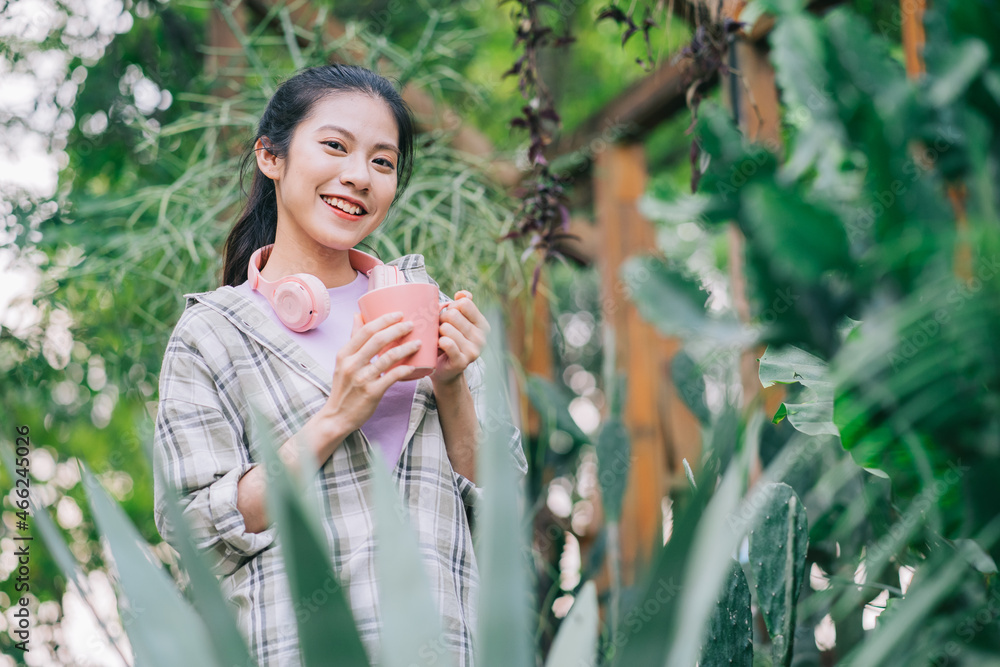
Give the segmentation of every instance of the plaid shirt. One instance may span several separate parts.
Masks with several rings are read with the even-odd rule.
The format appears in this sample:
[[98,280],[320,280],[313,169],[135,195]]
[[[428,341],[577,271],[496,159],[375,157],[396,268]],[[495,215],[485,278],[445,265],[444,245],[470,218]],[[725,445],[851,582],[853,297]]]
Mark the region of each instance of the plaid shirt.
[[[238,480],[261,460],[258,447],[268,439],[279,445],[296,433],[327,400],[332,384],[312,358],[264,313],[229,286],[187,296],[187,305],[168,343],[161,373],[154,439],[155,523],[168,544],[173,534],[164,512],[164,483],[180,490],[184,511],[200,548],[210,557],[228,599],[235,605],[238,622],[261,666],[300,664],[296,619],[274,524],[261,533],[248,533],[236,504]],[[402,453],[392,474],[409,513],[442,618],[442,645],[450,655],[441,661],[465,667],[473,665],[472,635],[477,624],[478,570],[471,532],[480,488],[454,471],[448,459],[430,377],[420,378],[411,407]],[[318,470],[322,518],[334,569],[349,601],[363,642],[373,663],[377,662],[380,622],[374,553],[370,442],[356,429]],[[482,359],[478,359],[465,370],[480,425],[487,426]],[[399,267],[406,281],[438,284],[426,274],[422,255],[412,253],[388,263]],[[511,453],[522,475],[528,470],[518,429],[509,425]],[[249,414],[251,400],[263,413],[264,423],[254,423]],[[439,291],[439,302],[452,300]]]

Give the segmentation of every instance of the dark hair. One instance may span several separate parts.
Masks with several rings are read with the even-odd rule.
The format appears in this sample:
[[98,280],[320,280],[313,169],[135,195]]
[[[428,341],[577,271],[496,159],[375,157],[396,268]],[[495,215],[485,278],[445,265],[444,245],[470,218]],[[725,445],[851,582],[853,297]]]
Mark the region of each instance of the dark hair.
[[295,128],[308,117],[316,103],[330,94],[354,92],[366,94],[386,102],[397,124],[400,155],[397,170],[398,176],[396,198],[403,192],[412,172],[414,123],[409,107],[387,79],[365,68],[349,65],[334,64],[302,70],[280,85],[270,100],[260,120],[256,135],[240,164],[241,180],[253,165],[253,178],[245,208],[229,234],[224,247],[223,285],[236,286],[245,281],[250,257],[258,248],[274,242],[277,222],[277,208],[274,182],[262,173],[256,163],[255,145],[258,138],[267,137],[269,151],[277,157],[286,156]]

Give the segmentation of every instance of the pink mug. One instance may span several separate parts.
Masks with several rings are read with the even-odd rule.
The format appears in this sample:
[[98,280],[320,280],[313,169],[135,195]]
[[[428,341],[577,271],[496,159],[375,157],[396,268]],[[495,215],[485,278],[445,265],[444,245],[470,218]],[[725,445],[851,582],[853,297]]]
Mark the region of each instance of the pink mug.
[[363,322],[367,323],[387,313],[399,311],[403,313],[403,321],[412,321],[415,327],[409,334],[395,340],[380,351],[379,356],[396,346],[418,339],[423,342],[416,352],[394,364],[391,368],[401,365],[414,365],[414,371],[401,380],[406,381],[415,380],[431,374],[436,369],[440,320],[440,310],[446,304],[439,304],[438,297],[439,291],[437,286],[429,283],[405,283],[382,287],[368,292],[359,298],[358,302]]

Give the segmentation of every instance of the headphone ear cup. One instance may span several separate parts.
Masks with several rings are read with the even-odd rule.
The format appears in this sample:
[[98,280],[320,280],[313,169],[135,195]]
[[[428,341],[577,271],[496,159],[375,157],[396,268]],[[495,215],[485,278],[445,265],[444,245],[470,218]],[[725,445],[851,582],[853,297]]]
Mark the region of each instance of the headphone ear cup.
[[275,290],[272,304],[280,320],[291,330],[300,333],[313,329],[328,316],[330,309],[329,293],[321,280],[309,274],[295,274],[282,280]]
[[324,283],[317,277],[313,275],[303,273],[294,275],[303,282],[310,295],[313,314],[312,321],[308,329],[314,328],[327,318],[330,312],[331,305],[330,300],[329,293]]

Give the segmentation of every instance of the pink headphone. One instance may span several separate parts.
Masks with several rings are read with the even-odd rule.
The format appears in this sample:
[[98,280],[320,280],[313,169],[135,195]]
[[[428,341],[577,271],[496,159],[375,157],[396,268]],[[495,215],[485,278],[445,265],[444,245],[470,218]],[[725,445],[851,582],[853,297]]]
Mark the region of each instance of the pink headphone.
[[260,274],[261,261],[266,262],[273,244],[262,247],[253,253],[248,266],[248,277],[251,288],[259,291],[271,305],[282,322],[291,330],[300,333],[315,328],[330,314],[330,298],[325,284],[317,277],[304,273],[290,275],[273,282],[266,281]]

